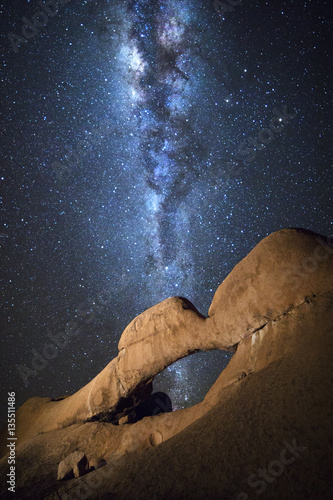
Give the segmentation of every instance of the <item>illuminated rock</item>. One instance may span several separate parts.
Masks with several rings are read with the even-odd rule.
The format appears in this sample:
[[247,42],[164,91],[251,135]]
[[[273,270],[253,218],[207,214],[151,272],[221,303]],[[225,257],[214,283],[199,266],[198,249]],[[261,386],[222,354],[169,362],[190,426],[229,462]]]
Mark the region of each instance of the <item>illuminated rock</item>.
[[[37,480],[28,468],[29,456],[34,453],[43,459],[51,447],[53,478],[59,462],[78,449],[83,449],[89,461],[98,456],[108,463],[103,469],[108,475],[88,498],[114,492],[117,498],[222,498],[230,496],[243,500],[257,493],[257,488],[248,483],[248,477],[256,477],[258,468],[277,462],[296,441],[301,448],[291,476],[285,464],[280,479],[273,484],[269,498],[289,498],[285,484],[292,482],[293,499],[304,497],[306,489],[315,491],[316,475],[322,478],[317,491],[328,491],[327,481],[332,445],[328,438],[331,427],[332,362],[333,340],[333,246],[331,241],[307,231],[297,230],[282,230],[267,237],[241,261],[219,287],[213,299],[208,318],[204,318],[188,300],[177,297],[168,299],[142,313],[127,326],[119,342],[119,354],[99,375],[74,395],[58,401],[42,398],[29,399],[17,412],[17,461],[28,470],[20,479],[22,488],[32,491]],[[132,415],[150,398],[153,377],[176,360],[196,351],[216,348],[236,350],[234,356],[201,403],[188,409],[131,419]],[[76,480],[90,489],[89,482],[98,471],[94,471]],[[6,456],[0,463],[0,472],[8,467]],[[150,490],[153,483],[160,497]],[[48,481],[46,473],[38,481]],[[134,477],[135,481],[127,481],[127,477]],[[265,489],[272,483],[266,481]]]

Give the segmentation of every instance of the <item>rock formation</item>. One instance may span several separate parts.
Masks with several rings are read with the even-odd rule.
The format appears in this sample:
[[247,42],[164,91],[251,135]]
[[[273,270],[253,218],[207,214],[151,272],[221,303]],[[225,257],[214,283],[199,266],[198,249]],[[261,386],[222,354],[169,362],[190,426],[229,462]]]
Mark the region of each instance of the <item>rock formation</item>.
[[[17,411],[17,468],[19,472],[16,498],[52,498],[56,491],[65,498],[99,498],[159,499],[164,498],[212,498],[247,500],[265,492],[262,498],[323,499],[332,497],[329,484],[332,459],[331,427],[333,378],[331,372],[333,345],[333,245],[330,240],[305,230],[289,229],[276,232],[261,241],[234,269],[217,289],[207,318],[201,315],[188,300],[178,297],[168,299],[142,313],[131,322],[121,336],[118,356],[86,386],[70,397],[57,401],[46,398],[31,398]],[[234,350],[234,356],[202,402],[184,410],[155,414],[149,402],[154,377],[173,362],[196,351],[211,349]],[[105,460],[108,465],[78,478],[56,483],[58,464],[70,454],[79,450],[83,451],[89,463]],[[47,460],[50,466],[37,473],[30,456]],[[8,466],[5,456],[0,463],[1,475]],[[6,499],[6,489],[3,485],[0,496]]]

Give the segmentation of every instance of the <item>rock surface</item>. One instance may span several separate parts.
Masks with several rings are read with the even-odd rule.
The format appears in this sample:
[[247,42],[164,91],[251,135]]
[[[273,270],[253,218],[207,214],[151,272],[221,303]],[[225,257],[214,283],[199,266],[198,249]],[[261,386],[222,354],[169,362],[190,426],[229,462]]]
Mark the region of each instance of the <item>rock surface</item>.
[[[124,331],[119,343],[119,355],[96,377],[76,394],[60,401],[52,401],[48,398],[32,398],[20,408],[17,415],[18,432],[17,465],[20,474],[16,497],[53,498],[56,473],[59,462],[78,449],[84,449],[89,463],[96,457],[106,460],[107,466],[66,482],[60,492],[65,496],[68,487],[77,497],[130,499],[163,498],[186,499],[214,498],[244,500],[256,498],[261,487],[264,498],[302,500],[306,498],[331,499],[330,485],[333,445],[331,438],[333,335],[333,243],[321,236],[302,230],[282,230],[267,237],[242,260],[219,287],[213,299],[208,318],[204,318],[186,299],[174,297],[152,307],[133,320]],[[214,349],[235,349],[234,356],[202,402],[190,408],[147,417],[130,424],[130,415],[150,396],[154,376],[174,361],[200,349]],[[50,473],[45,469],[38,475],[29,465],[31,455],[48,460]],[[8,464],[5,456],[0,462],[0,472],[5,477]],[[268,480],[261,478],[258,470],[266,469]],[[1,498],[6,498],[6,491],[1,488]],[[115,425],[119,420],[127,425]]]
[[332,289],[333,242],[309,231],[288,229],[276,232],[262,240],[232,271],[216,291],[208,314],[223,338],[223,344],[228,345],[237,344],[240,340],[292,308],[303,302],[307,298]]

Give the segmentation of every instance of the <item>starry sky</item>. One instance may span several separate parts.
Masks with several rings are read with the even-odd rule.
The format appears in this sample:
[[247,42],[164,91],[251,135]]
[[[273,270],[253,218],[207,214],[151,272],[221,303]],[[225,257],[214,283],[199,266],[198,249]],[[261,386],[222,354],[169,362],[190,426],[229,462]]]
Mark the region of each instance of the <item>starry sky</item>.
[[[60,396],[74,392],[92,379],[116,354],[121,332],[136,315],[167,297],[178,295],[189,299],[206,316],[216,288],[234,267],[262,238],[283,227],[303,227],[332,237],[333,231],[332,198],[333,177],[330,162],[329,32],[332,14],[328,1],[294,0],[283,1],[145,0],[74,0],[44,1],[44,9],[34,0],[0,2],[1,103],[0,108],[1,151],[0,198],[1,311],[1,393],[5,400],[8,391],[16,390],[18,405],[33,396]],[[172,365],[156,378],[155,389],[168,391],[176,409],[199,402],[231,358],[230,352],[197,353]]]

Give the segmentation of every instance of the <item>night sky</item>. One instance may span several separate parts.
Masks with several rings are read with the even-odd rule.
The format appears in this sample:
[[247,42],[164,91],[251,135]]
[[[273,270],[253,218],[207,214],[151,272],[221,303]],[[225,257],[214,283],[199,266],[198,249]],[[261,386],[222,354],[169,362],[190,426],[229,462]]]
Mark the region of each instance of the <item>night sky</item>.
[[[333,235],[332,194],[333,177],[329,157],[330,146],[329,37],[331,14],[328,1],[231,1],[219,2],[195,0],[64,0],[45,2],[44,11],[37,1],[11,0],[0,2],[1,107],[0,112],[1,146],[0,201],[1,309],[1,407],[5,406],[7,391],[16,391],[18,405],[33,396],[60,396],[74,392],[91,380],[116,354],[121,332],[136,315],[169,296],[182,295],[191,301],[206,316],[215,290],[232,269],[262,238],[283,227],[302,227],[329,236]],[[197,353],[169,367],[156,381],[155,390],[167,390],[177,409],[200,401],[231,357],[227,352]],[[56,347],[54,338],[62,337],[63,344]]]

